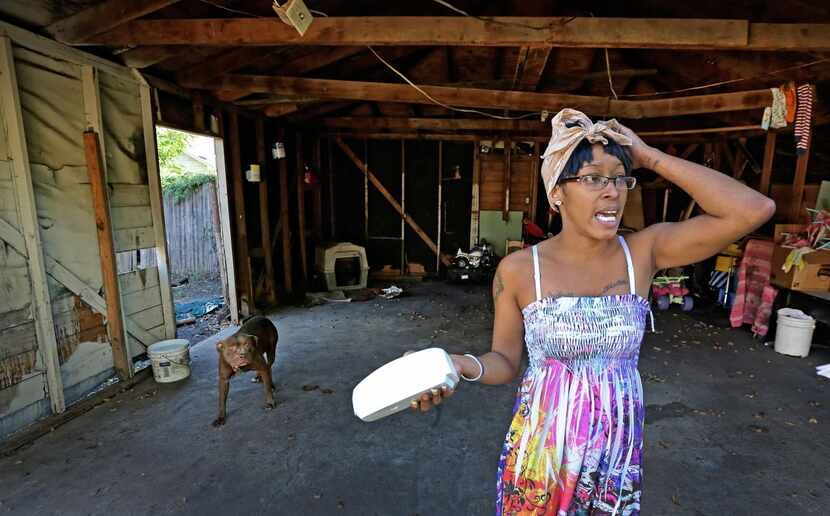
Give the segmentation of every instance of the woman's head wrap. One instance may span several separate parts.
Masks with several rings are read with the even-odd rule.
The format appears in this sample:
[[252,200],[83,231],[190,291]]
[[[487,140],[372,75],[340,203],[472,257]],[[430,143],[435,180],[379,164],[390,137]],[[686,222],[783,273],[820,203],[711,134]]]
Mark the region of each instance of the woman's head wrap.
[[548,145],[543,155],[543,161],[541,172],[547,195],[550,195],[573,152],[582,140],[586,139],[591,143],[601,143],[606,146],[610,139],[620,145],[630,146],[633,142],[620,130],[620,125],[615,119],[593,123],[584,113],[570,108],[564,108],[552,120],[552,134]]

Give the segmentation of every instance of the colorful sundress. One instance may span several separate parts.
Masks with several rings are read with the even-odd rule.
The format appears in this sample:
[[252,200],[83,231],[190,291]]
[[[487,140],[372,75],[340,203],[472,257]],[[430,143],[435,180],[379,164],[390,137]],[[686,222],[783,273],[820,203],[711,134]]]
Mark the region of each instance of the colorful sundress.
[[649,307],[648,301],[636,294],[634,270],[629,249],[624,239],[618,238],[626,257],[630,294],[595,297],[542,297],[538,250],[532,248],[536,300],[523,309],[525,341],[529,356],[529,365],[518,391],[513,418],[504,443],[498,470],[497,493],[497,515],[639,515],[641,489],[641,460],[644,411],[641,380],[637,369],[638,357]]

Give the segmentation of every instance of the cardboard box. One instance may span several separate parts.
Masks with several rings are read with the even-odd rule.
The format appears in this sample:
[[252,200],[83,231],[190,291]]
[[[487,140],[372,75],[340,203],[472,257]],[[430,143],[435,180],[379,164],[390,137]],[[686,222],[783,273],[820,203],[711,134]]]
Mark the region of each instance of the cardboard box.
[[830,292],[830,251],[815,251],[804,255],[805,267],[800,270],[794,265],[787,274],[781,269],[792,248],[776,246],[772,257],[771,283],[775,286],[797,291]]

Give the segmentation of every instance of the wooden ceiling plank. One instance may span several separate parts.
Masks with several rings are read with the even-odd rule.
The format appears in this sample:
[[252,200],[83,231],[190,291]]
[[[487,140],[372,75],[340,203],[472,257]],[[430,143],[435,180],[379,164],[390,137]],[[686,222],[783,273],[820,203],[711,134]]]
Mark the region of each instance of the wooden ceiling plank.
[[118,54],[122,61],[126,66],[139,69],[148,67],[159,63],[188,51],[188,49],[178,46],[141,46],[132,48]]
[[190,87],[194,84],[198,84],[204,81],[242,68],[257,61],[269,58],[281,50],[266,49],[255,47],[242,47],[230,50],[217,56],[212,56],[180,71],[176,75],[176,81],[183,86]]
[[45,30],[57,40],[68,44],[78,44],[92,37],[111,30],[121,25],[174,4],[181,0],[107,0],[47,26]]
[[[579,109],[591,115],[614,116],[625,118],[650,118],[734,111],[762,108],[771,103],[771,93],[769,89],[650,100],[616,100],[595,96],[430,86],[421,86],[424,91],[442,102],[453,106],[534,111],[541,110],[555,111],[564,107]],[[303,78],[242,75],[225,75],[194,86],[203,89],[245,91],[249,93],[266,93],[280,95],[309,96],[326,99],[392,102],[405,102],[417,104],[434,103],[409,85],[402,84]]]
[[[351,46],[374,45],[408,46],[412,45],[570,47],[605,48],[730,49],[768,51],[830,51],[830,31],[827,24],[751,23],[745,20],[706,19],[565,17],[499,17],[488,21],[467,17],[395,17],[371,16],[316,18],[305,35],[299,35],[295,29],[275,18],[167,19],[133,20],[113,30],[68,42],[74,44],[91,44],[116,46],[161,45],[279,46],[284,45]],[[141,4],[160,4],[174,0],[144,0]],[[97,33],[98,27],[88,30]]]

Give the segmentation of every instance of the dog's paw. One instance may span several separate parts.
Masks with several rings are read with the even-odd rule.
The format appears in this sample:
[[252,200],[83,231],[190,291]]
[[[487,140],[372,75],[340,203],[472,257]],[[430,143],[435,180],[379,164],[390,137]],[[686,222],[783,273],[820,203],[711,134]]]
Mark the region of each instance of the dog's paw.
[[275,401],[269,401],[271,402],[267,402],[264,407],[266,411],[267,410],[271,410],[275,408],[276,408],[277,405]]
[[213,428],[214,427],[219,427],[224,425],[226,420],[224,417],[217,417],[212,423]]

